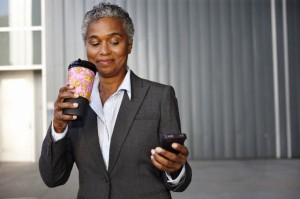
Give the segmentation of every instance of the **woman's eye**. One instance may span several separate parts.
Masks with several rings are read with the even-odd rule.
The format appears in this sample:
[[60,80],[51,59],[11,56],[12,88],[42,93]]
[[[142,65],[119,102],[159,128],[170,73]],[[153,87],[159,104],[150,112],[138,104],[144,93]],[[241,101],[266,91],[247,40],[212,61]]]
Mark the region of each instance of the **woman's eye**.
[[98,46],[99,45],[98,41],[97,43],[90,43],[91,46]]
[[118,45],[119,43],[119,41],[111,41],[110,43],[113,45]]

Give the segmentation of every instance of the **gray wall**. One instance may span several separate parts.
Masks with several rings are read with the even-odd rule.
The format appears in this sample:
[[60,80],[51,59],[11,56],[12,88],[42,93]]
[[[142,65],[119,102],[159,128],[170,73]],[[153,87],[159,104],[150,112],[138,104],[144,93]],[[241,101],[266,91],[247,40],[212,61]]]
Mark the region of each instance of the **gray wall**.
[[[300,128],[299,124],[300,114],[300,78],[299,53],[300,49],[299,28],[300,3],[296,0],[287,0],[285,5],[281,0],[275,0],[275,8],[272,12],[271,0],[129,0],[109,1],[115,2],[126,9],[133,19],[136,31],[134,39],[134,48],[129,60],[129,66],[137,74],[145,78],[174,85],[179,103],[183,131],[188,134],[187,144],[191,151],[191,157],[195,159],[256,158],[271,158],[300,157]],[[54,0],[46,2],[47,87],[48,102],[53,102],[57,96],[58,90],[65,82],[67,64],[77,58],[84,58],[84,48],[80,33],[81,21],[84,13],[99,1],[83,0]],[[49,110],[49,121],[52,117],[51,108]]]

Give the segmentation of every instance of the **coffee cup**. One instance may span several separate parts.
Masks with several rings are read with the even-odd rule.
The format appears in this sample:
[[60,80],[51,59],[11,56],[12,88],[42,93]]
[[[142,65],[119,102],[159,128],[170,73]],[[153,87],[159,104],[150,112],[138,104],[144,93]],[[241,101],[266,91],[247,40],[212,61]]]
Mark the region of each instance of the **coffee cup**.
[[89,104],[91,94],[94,80],[96,73],[96,67],[93,63],[84,60],[78,59],[70,64],[68,67],[68,71],[67,84],[74,87],[73,91],[74,93],[79,95],[79,97],[77,98],[68,98],[63,101],[65,102],[78,103],[78,107],[76,108],[68,108],[63,110],[63,114],[72,115],[76,115],[78,120],[81,120],[84,116],[86,111]]

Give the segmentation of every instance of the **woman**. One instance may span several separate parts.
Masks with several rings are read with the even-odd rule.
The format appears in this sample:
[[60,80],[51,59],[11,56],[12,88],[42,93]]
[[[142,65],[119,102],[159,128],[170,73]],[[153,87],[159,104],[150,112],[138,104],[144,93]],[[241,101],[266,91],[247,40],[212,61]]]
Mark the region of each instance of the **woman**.
[[127,59],[132,49],[133,41],[134,27],[131,19],[127,12],[118,6],[107,3],[101,3],[86,13],[83,20],[82,31],[88,61],[94,63],[97,69],[97,74],[95,79],[91,96],[91,101],[82,122],[78,123],[76,115],[64,115],[62,111],[66,108],[76,108],[79,104],[64,102],[65,98],[77,98],[78,96],[72,92],[73,87],[67,85],[60,88],[58,97],[55,104],[53,121],[48,130],[47,135],[43,143],[42,151],[39,163],[41,175],[47,186],[52,187],[64,184],[69,177],[75,161],[79,171],[79,185],[78,198],[107,198],[116,199],[125,198],[132,199],[136,198],[171,199],[170,191],[184,191],[191,181],[191,168],[187,162],[188,150],[184,145],[174,143],[172,146],[179,154],[172,153],[160,147],[159,138],[163,133],[181,133],[180,122],[175,92],[172,87],[142,79],[134,74],[127,66]]

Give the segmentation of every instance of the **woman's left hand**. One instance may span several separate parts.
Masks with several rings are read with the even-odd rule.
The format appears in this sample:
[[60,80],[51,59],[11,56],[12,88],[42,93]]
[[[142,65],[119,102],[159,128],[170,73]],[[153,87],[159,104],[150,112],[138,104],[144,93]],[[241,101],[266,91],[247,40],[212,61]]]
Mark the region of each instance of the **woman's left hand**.
[[166,150],[160,147],[156,147],[156,148],[151,150],[151,160],[154,166],[159,169],[163,171],[167,172],[171,174],[176,174],[181,171],[182,166],[183,167],[187,160],[188,155],[189,155],[188,149],[186,146],[176,143],[172,143],[172,148],[179,152],[178,153],[178,154],[173,153]]

